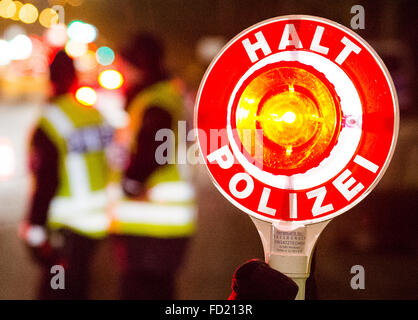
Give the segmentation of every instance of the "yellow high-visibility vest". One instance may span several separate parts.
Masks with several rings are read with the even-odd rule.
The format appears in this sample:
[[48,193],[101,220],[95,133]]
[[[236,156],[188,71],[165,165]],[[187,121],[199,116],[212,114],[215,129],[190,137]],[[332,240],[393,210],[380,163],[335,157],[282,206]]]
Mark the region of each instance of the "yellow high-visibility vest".
[[[145,236],[163,238],[182,237],[191,235],[195,231],[196,210],[194,189],[187,176],[187,164],[165,164],[156,169],[146,181],[146,200],[142,201],[131,200],[123,196],[114,208],[113,213],[111,232],[118,234]],[[147,107],[158,106],[169,112],[172,117],[172,128],[176,142],[176,152],[178,143],[177,134],[178,121],[184,120],[184,99],[181,88],[181,84],[176,80],[160,82],[151,86],[137,95],[129,109],[130,121],[128,128],[129,134],[123,135],[131,137],[131,150],[135,149],[135,139],[140,129],[143,115]]]
[[107,234],[110,222],[106,212],[107,200],[106,192],[108,169],[105,152],[106,147],[112,140],[112,128],[104,122],[103,118],[96,109],[84,107],[79,104],[69,95],[63,95],[46,107],[39,121],[38,125],[47,135],[54,144],[58,150],[59,180],[58,190],[50,204],[47,223],[50,228],[55,229],[66,228],[83,235],[95,238],[103,237]]

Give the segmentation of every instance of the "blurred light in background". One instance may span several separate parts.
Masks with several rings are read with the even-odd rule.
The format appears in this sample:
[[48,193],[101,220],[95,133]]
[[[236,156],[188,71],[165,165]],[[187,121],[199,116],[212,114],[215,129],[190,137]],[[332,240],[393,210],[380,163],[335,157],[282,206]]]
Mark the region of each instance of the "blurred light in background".
[[16,4],[13,1],[9,0],[4,0],[0,2],[0,16],[4,18],[12,18],[16,14],[17,8]]
[[0,58],[0,66],[3,66],[8,64],[11,60],[11,50],[9,42],[5,40],[1,39],[0,40],[0,53],[1,51]]
[[0,3],[0,17],[5,17],[6,12],[9,5],[12,1],[10,0],[1,0]]
[[45,8],[41,13],[39,17],[39,21],[41,25],[47,28],[49,28],[54,25],[58,24],[59,20],[59,18],[58,13],[54,10],[50,8]]
[[5,12],[7,9],[7,7],[11,1],[3,0],[1,0],[0,3],[0,17],[4,17]]
[[53,6],[56,5],[60,5],[64,6],[65,5],[67,1],[65,0],[48,0],[49,5]]
[[77,90],[75,96],[78,102],[86,106],[91,106],[95,104],[97,99],[97,96],[95,90],[90,87],[85,87],[87,86],[83,87],[82,87]]
[[70,5],[73,6],[79,6],[85,1],[83,0],[66,0],[65,2]]
[[113,63],[115,58],[115,54],[113,50],[111,48],[104,46],[98,49],[96,53],[96,59],[98,63],[104,66],[105,66],[109,65]]
[[3,37],[5,40],[10,41],[17,36],[21,34],[26,34],[26,33],[25,29],[21,26],[17,24],[13,24],[9,26],[8,26],[4,32]]
[[29,3],[27,3],[22,6],[19,11],[19,17],[21,21],[27,24],[29,24],[33,23],[37,20],[39,13],[38,14],[38,9],[33,5]]
[[20,20],[19,15],[20,9],[22,8],[23,4],[22,2],[18,1],[14,1],[14,4],[16,8],[15,13],[11,18],[13,20],[18,21]]
[[87,52],[88,48],[87,44],[85,43],[76,42],[71,40],[70,40],[66,43],[65,48],[65,50],[68,55],[73,58],[81,57],[82,56]]
[[85,44],[92,42],[96,39],[97,35],[97,29],[92,25],[78,20],[74,20],[76,21],[71,22],[68,27],[67,30],[68,36],[71,40],[82,43],[87,43]]
[[30,37],[32,44],[32,52],[28,62],[28,67],[30,67],[30,73],[35,77],[40,77],[45,76],[48,72],[49,67],[48,54],[48,49],[47,47],[40,37],[34,36]]
[[21,35],[18,35],[9,42],[10,46],[10,51],[11,59],[14,60],[24,60],[30,57],[30,56],[32,52],[32,44],[31,39],[27,36],[23,34],[19,34]]
[[128,124],[129,120],[129,116],[124,109],[126,98],[120,90],[112,90],[112,91],[101,89],[97,89],[97,101],[95,106],[101,113],[105,118],[110,125],[116,128],[123,128]]
[[61,5],[63,6],[67,4],[71,6],[81,6],[79,5],[83,4],[84,0],[48,0],[49,5],[53,6],[54,5]]
[[80,57],[76,58],[74,63],[77,70],[81,72],[87,72],[93,70],[97,65],[95,52],[91,50],[88,50],[85,54]]
[[63,24],[55,24],[50,27],[50,28],[46,30],[45,37],[47,42],[52,46],[57,47],[61,47],[65,45],[67,41],[67,30],[65,25]]
[[198,42],[196,46],[196,52],[197,56],[201,61],[205,63],[209,63],[219,52],[226,43],[226,39],[221,36],[205,36],[207,37],[202,37]]
[[79,6],[83,4],[84,0],[48,0],[49,5],[53,6],[56,5],[61,5],[63,6],[67,4],[71,6]]
[[107,89],[112,90],[119,88],[120,88],[123,83],[123,78],[121,73],[115,70],[110,69],[104,71],[100,73],[99,78],[99,82],[101,86]]
[[0,138],[0,180],[5,180],[9,178],[14,175],[15,169],[15,154],[12,143],[6,138]]

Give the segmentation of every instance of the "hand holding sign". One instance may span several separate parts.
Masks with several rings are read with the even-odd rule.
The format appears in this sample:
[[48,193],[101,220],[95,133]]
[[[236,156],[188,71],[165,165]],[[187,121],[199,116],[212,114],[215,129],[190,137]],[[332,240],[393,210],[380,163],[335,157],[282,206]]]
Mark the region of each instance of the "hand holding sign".
[[325,19],[308,16],[288,16],[270,19],[249,28],[229,42],[211,64],[201,84],[195,110],[195,124],[198,130],[199,145],[214,183],[227,199],[252,217],[261,235],[267,260],[270,265],[298,280],[301,287],[309,272],[311,252],[320,233],[330,219],[348,210],[362,200],[377,184],[390,162],[396,141],[399,119],[397,97],[391,78],[383,63],[371,47],[351,30]]

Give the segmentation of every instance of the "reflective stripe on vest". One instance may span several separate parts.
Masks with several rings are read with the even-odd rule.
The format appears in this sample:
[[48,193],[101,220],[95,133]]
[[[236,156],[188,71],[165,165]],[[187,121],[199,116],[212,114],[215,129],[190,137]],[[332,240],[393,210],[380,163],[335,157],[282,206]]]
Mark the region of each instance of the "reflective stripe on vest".
[[[68,173],[69,184],[71,196],[80,202],[89,197],[90,189],[90,184],[88,178],[88,172],[83,154],[77,153],[68,153],[65,159],[65,165]],[[51,106],[45,116],[59,133],[61,137],[68,137],[75,129],[73,125],[63,111],[58,108]]]
[[116,218],[112,223],[111,230],[118,234],[122,234],[148,236],[165,238],[174,237],[181,237],[191,235],[195,229],[195,222],[196,208],[192,205],[167,205],[154,203],[146,201],[134,201],[124,200],[117,208]]
[[[180,168],[186,170],[186,165],[167,164],[157,168],[144,183],[147,189],[147,201],[139,201],[123,199],[114,207],[111,231],[120,234],[158,237],[163,238],[189,236],[195,231],[196,209],[194,202],[195,195],[193,186],[187,180],[186,174]],[[133,101],[129,109],[130,121],[128,136],[132,138],[131,147],[132,151],[136,149],[134,137],[138,134],[142,121],[142,117],[147,107],[152,106],[158,106],[172,115],[173,130],[177,147],[176,154],[182,150],[178,151],[178,121],[183,119],[184,108],[182,95],[178,81],[164,81],[155,84],[141,92]]]
[[51,216],[49,222],[49,226],[56,229],[65,227],[90,237],[101,237],[105,236],[110,225],[110,220],[105,212],[105,208],[107,200],[106,193],[104,192],[96,192],[90,193],[89,200],[82,202],[66,197],[58,197],[54,198],[50,205],[50,212]]
[[186,236],[192,234],[195,228],[196,210],[194,203],[194,191],[192,187],[188,182],[181,181],[171,182],[161,183],[150,189],[147,193],[149,201],[136,201],[125,199],[118,204],[115,209],[112,230],[117,233],[159,237],[171,237]]
[[[94,139],[86,137],[84,145],[77,140],[77,134],[87,129],[83,128],[78,129],[74,126],[71,120],[63,110],[58,106],[53,105],[48,107],[44,117],[53,128],[59,137],[55,137],[55,141],[59,141],[59,138],[65,141],[67,151],[63,149],[62,145],[58,148],[62,158],[60,174],[61,184],[65,182],[64,175],[66,179],[69,195],[60,194],[60,190],[51,202],[49,210],[48,223],[51,228],[69,228],[76,232],[92,237],[101,237],[105,235],[109,227],[110,222],[105,210],[107,203],[105,184],[101,190],[95,191],[91,191],[91,173],[87,164],[86,154],[89,152],[103,152],[103,148],[102,143],[95,141],[101,137],[93,137]],[[82,151],[87,147],[88,151]],[[99,156],[98,161],[102,161]],[[101,125],[98,122],[97,127]]]
[[151,202],[174,203],[189,203],[193,201],[195,197],[195,193],[193,188],[191,184],[184,181],[176,181],[174,182],[166,182],[160,183],[156,185],[148,190],[148,197]]

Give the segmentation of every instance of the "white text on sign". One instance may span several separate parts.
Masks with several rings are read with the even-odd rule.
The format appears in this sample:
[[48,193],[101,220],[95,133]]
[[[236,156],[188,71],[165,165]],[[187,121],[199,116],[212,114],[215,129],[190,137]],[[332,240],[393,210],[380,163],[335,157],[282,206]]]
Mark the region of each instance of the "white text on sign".
[[[332,184],[339,193],[348,201],[352,200],[359,192],[363,190],[364,185],[353,177],[351,171],[346,169],[333,180]],[[253,193],[255,186],[253,178],[247,172],[239,172],[232,176],[229,182],[229,191],[236,199],[243,199],[247,198]],[[320,187],[304,193],[308,199],[315,199],[311,211],[313,217],[330,212],[335,209],[331,203],[326,200],[327,190],[325,186]],[[210,163],[215,162],[224,170],[230,169],[234,163],[234,157],[229,147],[226,145],[209,154],[207,158]],[[269,206],[268,203],[270,198],[271,188],[264,187],[259,200],[258,208],[258,212],[266,214],[271,216],[275,216],[277,210]],[[357,154],[354,159],[354,163],[375,174],[379,168],[376,164]],[[297,207],[298,201],[298,193],[289,193],[289,219],[298,219]],[[238,189],[238,184],[242,185],[244,183],[246,187]]]
[[[260,59],[261,53],[266,56],[272,53],[272,50],[268,42],[261,31],[257,31],[254,35],[255,40],[250,41],[250,38],[246,38],[242,42],[248,56],[252,63],[256,62]],[[285,50],[289,47],[293,47],[296,49],[301,49],[306,48],[301,41],[294,25],[295,24],[286,24],[283,31],[278,49],[280,51]],[[344,47],[335,58],[335,62],[340,65],[346,60],[351,53],[357,54],[362,50],[345,36],[340,40],[344,45]],[[327,55],[330,49],[320,44],[323,35],[326,31],[324,27],[320,26],[317,26],[313,37],[310,43],[309,49],[312,51]]]

